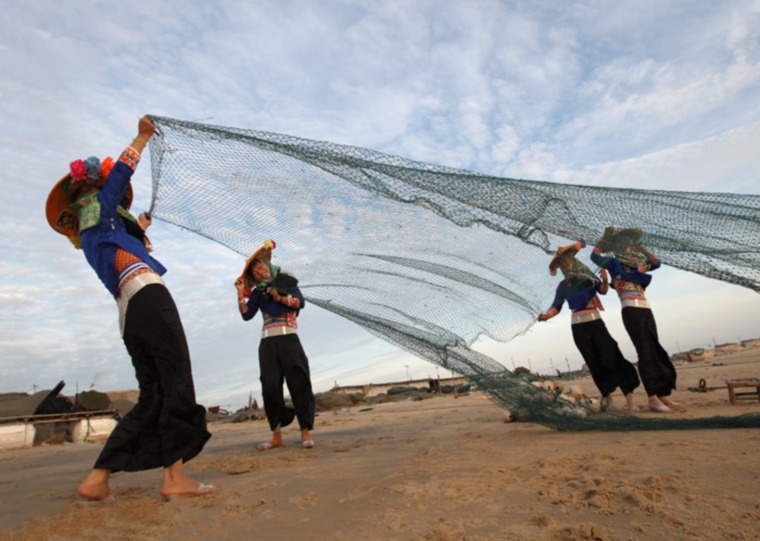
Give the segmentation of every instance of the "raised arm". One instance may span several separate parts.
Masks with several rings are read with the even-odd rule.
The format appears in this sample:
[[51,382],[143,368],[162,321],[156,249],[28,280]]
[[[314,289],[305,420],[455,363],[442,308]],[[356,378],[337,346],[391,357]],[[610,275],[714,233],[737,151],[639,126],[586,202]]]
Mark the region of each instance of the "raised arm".
[[651,267],[655,268],[659,267],[659,261],[656,255],[648,250],[641,246],[635,246],[635,250],[639,252],[645,256],[649,262]]
[[609,280],[607,271],[603,267],[599,271],[600,277],[602,278],[602,282],[597,291],[604,296],[608,292],[609,288]]
[[156,129],[152,121],[148,115],[146,115],[139,119],[138,128],[138,133],[133,140],[130,146],[139,153],[142,153],[151,136],[155,133]]
[[565,300],[565,281],[563,280],[557,287],[554,300],[551,307],[546,312],[539,315],[537,319],[540,322],[546,321],[556,316],[561,310]]

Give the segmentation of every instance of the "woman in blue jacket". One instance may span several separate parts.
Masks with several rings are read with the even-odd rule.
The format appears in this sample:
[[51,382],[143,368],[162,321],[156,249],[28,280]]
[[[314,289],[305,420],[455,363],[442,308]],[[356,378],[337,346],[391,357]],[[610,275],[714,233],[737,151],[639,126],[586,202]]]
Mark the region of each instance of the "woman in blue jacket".
[[92,470],[78,488],[80,497],[95,501],[113,500],[109,485],[111,473],[122,471],[138,471],[163,467],[163,481],[160,493],[168,499],[184,495],[201,495],[215,490],[212,485],[196,482],[185,475],[184,464],[199,454],[210,436],[206,428],[205,408],[196,403],[187,342],[176,306],[161,277],[167,271],[149,252],[151,247],[144,230],[150,223],[150,217],[144,212],[138,220],[128,212],[132,199],[131,179],[146,144],[155,131],[152,121],[146,116],[139,120],[137,135],[116,161],[109,158],[102,162],[96,157],[71,162],[69,172],[55,186],[47,199],[46,212],[50,226],[84,251],[85,258],[117,303],[122,337],[132,360],[140,390],[138,402],[120,421],[109,437]]
[[[265,411],[272,433],[272,439],[257,446],[259,450],[268,450],[283,445],[282,428],[288,425],[297,417],[301,433],[301,444],[303,448],[315,447],[310,432],[313,428],[316,411],[316,402],[312,389],[308,359],[297,334],[297,316],[306,303],[295,278],[280,271],[278,267],[271,263],[271,252],[277,245],[268,239],[247,261],[242,274],[235,282],[238,298],[238,307],[243,320],[249,321],[260,311],[262,315],[263,323],[258,352],[261,384]],[[293,404],[293,408],[286,406],[283,393],[283,383],[287,384]]]
[[592,261],[609,272],[612,278],[612,285],[617,292],[621,302],[623,324],[638,354],[638,370],[648,397],[649,410],[668,414],[675,403],[668,398],[676,387],[676,371],[668,354],[659,342],[657,327],[650,304],[644,293],[652,278],[649,272],[660,267],[660,262],[656,256],[641,246],[640,242],[643,232],[639,229],[618,229],[609,226],[591,254]]
[[625,398],[627,411],[638,411],[633,401],[633,392],[639,385],[639,378],[633,365],[625,359],[617,343],[609,333],[600,314],[603,307],[597,294],[606,294],[609,288],[607,273],[602,268],[600,281],[583,263],[574,258],[578,251],[586,245],[581,240],[571,245],[559,248],[549,266],[551,275],[555,275],[558,267],[565,277],[557,287],[554,301],[549,310],[538,317],[538,321],[546,321],[557,315],[566,301],[572,311],[571,328],[574,341],[580,352],[602,397],[602,410],[613,409],[612,393],[619,387]]

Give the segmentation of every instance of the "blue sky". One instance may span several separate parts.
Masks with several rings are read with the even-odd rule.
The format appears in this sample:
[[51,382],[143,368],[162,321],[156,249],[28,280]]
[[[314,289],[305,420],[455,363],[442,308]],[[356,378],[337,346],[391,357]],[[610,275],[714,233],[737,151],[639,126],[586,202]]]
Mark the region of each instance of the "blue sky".
[[[135,133],[138,118],[146,113],[361,146],[413,159],[500,176],[606,186],[760,194],[760,1],[681,2],[337,1],[272,1],[95,2],[39,1],[7,5],[0,15],[0,157],[6,173],[0,211],[4,234],[0,243],[0,392],[50,388],[64,378],[69,392],[94,385],[102,390],[135,388],[131,364],[119,337],[115,304],[80,254],[46,225],[43,206],[50,188],[74,159],[118,154]],[[150,230],[158,258],[170,269],[165,279],[179,307],[191,349],[197,392],[201,403],[235,408],[260,392],[257,367],[258,323],[244,323],[236,313],[233,281],[243,262],[239,254],[159,221]],[[757,336],[758,293],[665,267],[656,273],[650,292],[663,344],[670,352]],[[426,377],[444,372],[381,341],[352,324],[313,306],[301,312],[301,336],[310,359],[316,391],[333,386]],[[568,310],[504,345],[482,340],[476,346],[509,367],[523,365],[538,370],[578,368],[582,362],[570,335]],[[636,356],[620,321],[617,299],[607,297],[605,321],[629,360]],[[151,202],[150,156],[147,152],[134,180],[136,212]]]

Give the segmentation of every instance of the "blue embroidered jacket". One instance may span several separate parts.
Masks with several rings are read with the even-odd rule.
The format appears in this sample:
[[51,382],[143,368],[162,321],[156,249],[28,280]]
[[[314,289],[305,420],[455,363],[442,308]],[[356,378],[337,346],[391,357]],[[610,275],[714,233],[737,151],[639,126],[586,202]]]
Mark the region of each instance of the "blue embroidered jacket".
[[563,279],[558,285],[556,291],[555,298],[551,306],[559,313],[561,310],[565,300],[567,301],[570,309],[574,311],[586,308],[591,300],[596,296],[598,291],[602,284],[602,282],[598,280],[594,282],[588,281],[584,285],[572,287],[568,284],[567,280]]
[[150,255],[142,241],[128,233],[117,213],[117,209],[135,170],[120,159],[114,165],[105,183],[97,195],[100,205],[100,217],[97,224],[80,232],[83,252],[88,262],[110,293],[116,298],[118,292],[119,274],[114,265],[116,250],[120,248],[138,257],[160,275],[166,274],[166,268],[157,260]]
[[[274,300],[269,296],[255,288],[248,298],[246,311],[241,311],[241,315],[243,320],[247,321],[253,318],[260,309],[263,314],[275,317],[280,317],[288,312],[295,313],[294,309]],[[298,300],[299,305],[299,309],[303,309],[305,305],[305,301],[299,288],[295,288],[290,294],[293,298]]]
[[[590,257],[593,262],[609,271],[611,279],[616,279],[641,285],[645,288],[649,285],[652,279],[651,275],[641,272],[637,269],[634,269],[625,265],[614,256],[601,254],[594,249],[591,254]],[[658,259],[654,264],[650,264],[650,270],[654,270],[660,267],[661,263]]]

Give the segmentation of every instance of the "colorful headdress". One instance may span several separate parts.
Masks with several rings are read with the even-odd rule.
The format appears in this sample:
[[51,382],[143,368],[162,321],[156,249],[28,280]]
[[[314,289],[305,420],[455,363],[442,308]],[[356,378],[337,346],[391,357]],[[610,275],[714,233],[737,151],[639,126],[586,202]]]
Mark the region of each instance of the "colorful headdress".
[[578,242],[558,248],[555,255],[550,262],[549,269],[551,275],[555,276],[561,260],[566,258],[570,259],[574,259],[579,250],[583,247],[583,243],[579,240]]
[[[558,248],[549,265],[550,275],[555,276],[558,267],[562,272],[566,279],[579,282],[590,280],[595,282],[597,279],[591,270],[584,264],[575,258],[578,252],[586,245],[584,241],[578,241],[572,244]],[[566,269],[561,263],[564,259],[571,262],[570,267]]]
[[[71,205],[82,195],[97,190],[104,184],[114,165],[114,160],[109,157],[102,162],[96,157],[91,157],[84,160],[77,160],[70,163],[70,172],[63,176],[53,187],[46,202],[46,216],[49,224],[57,232],[67,237],[75,247],[80,248],[81,244],[79,236],[79,222],[78,211]],[[130,183],[126,189],[120,205],[127,211],[131,205],[134,195]]]
[[645,255],[638,251],[644,232],[639,228],[617,228],[610,226],[605,229],[604,235],[597,243],[597,247],[605,252],[612,252],[619,261],[629,267],[645,272],[648,268],[648,260]]
[[243,280],[246,288],[250,291],[255,288],[264,289],[269,282],[256,283],[252,276],[251,269],[253,265],[258,262],[266,263],[270,269],[270,274],[273,278],[277,273],[279,268],[271,264],[272,250],[276,248],[275,241],[268,239],[247,259],[241,277]]

